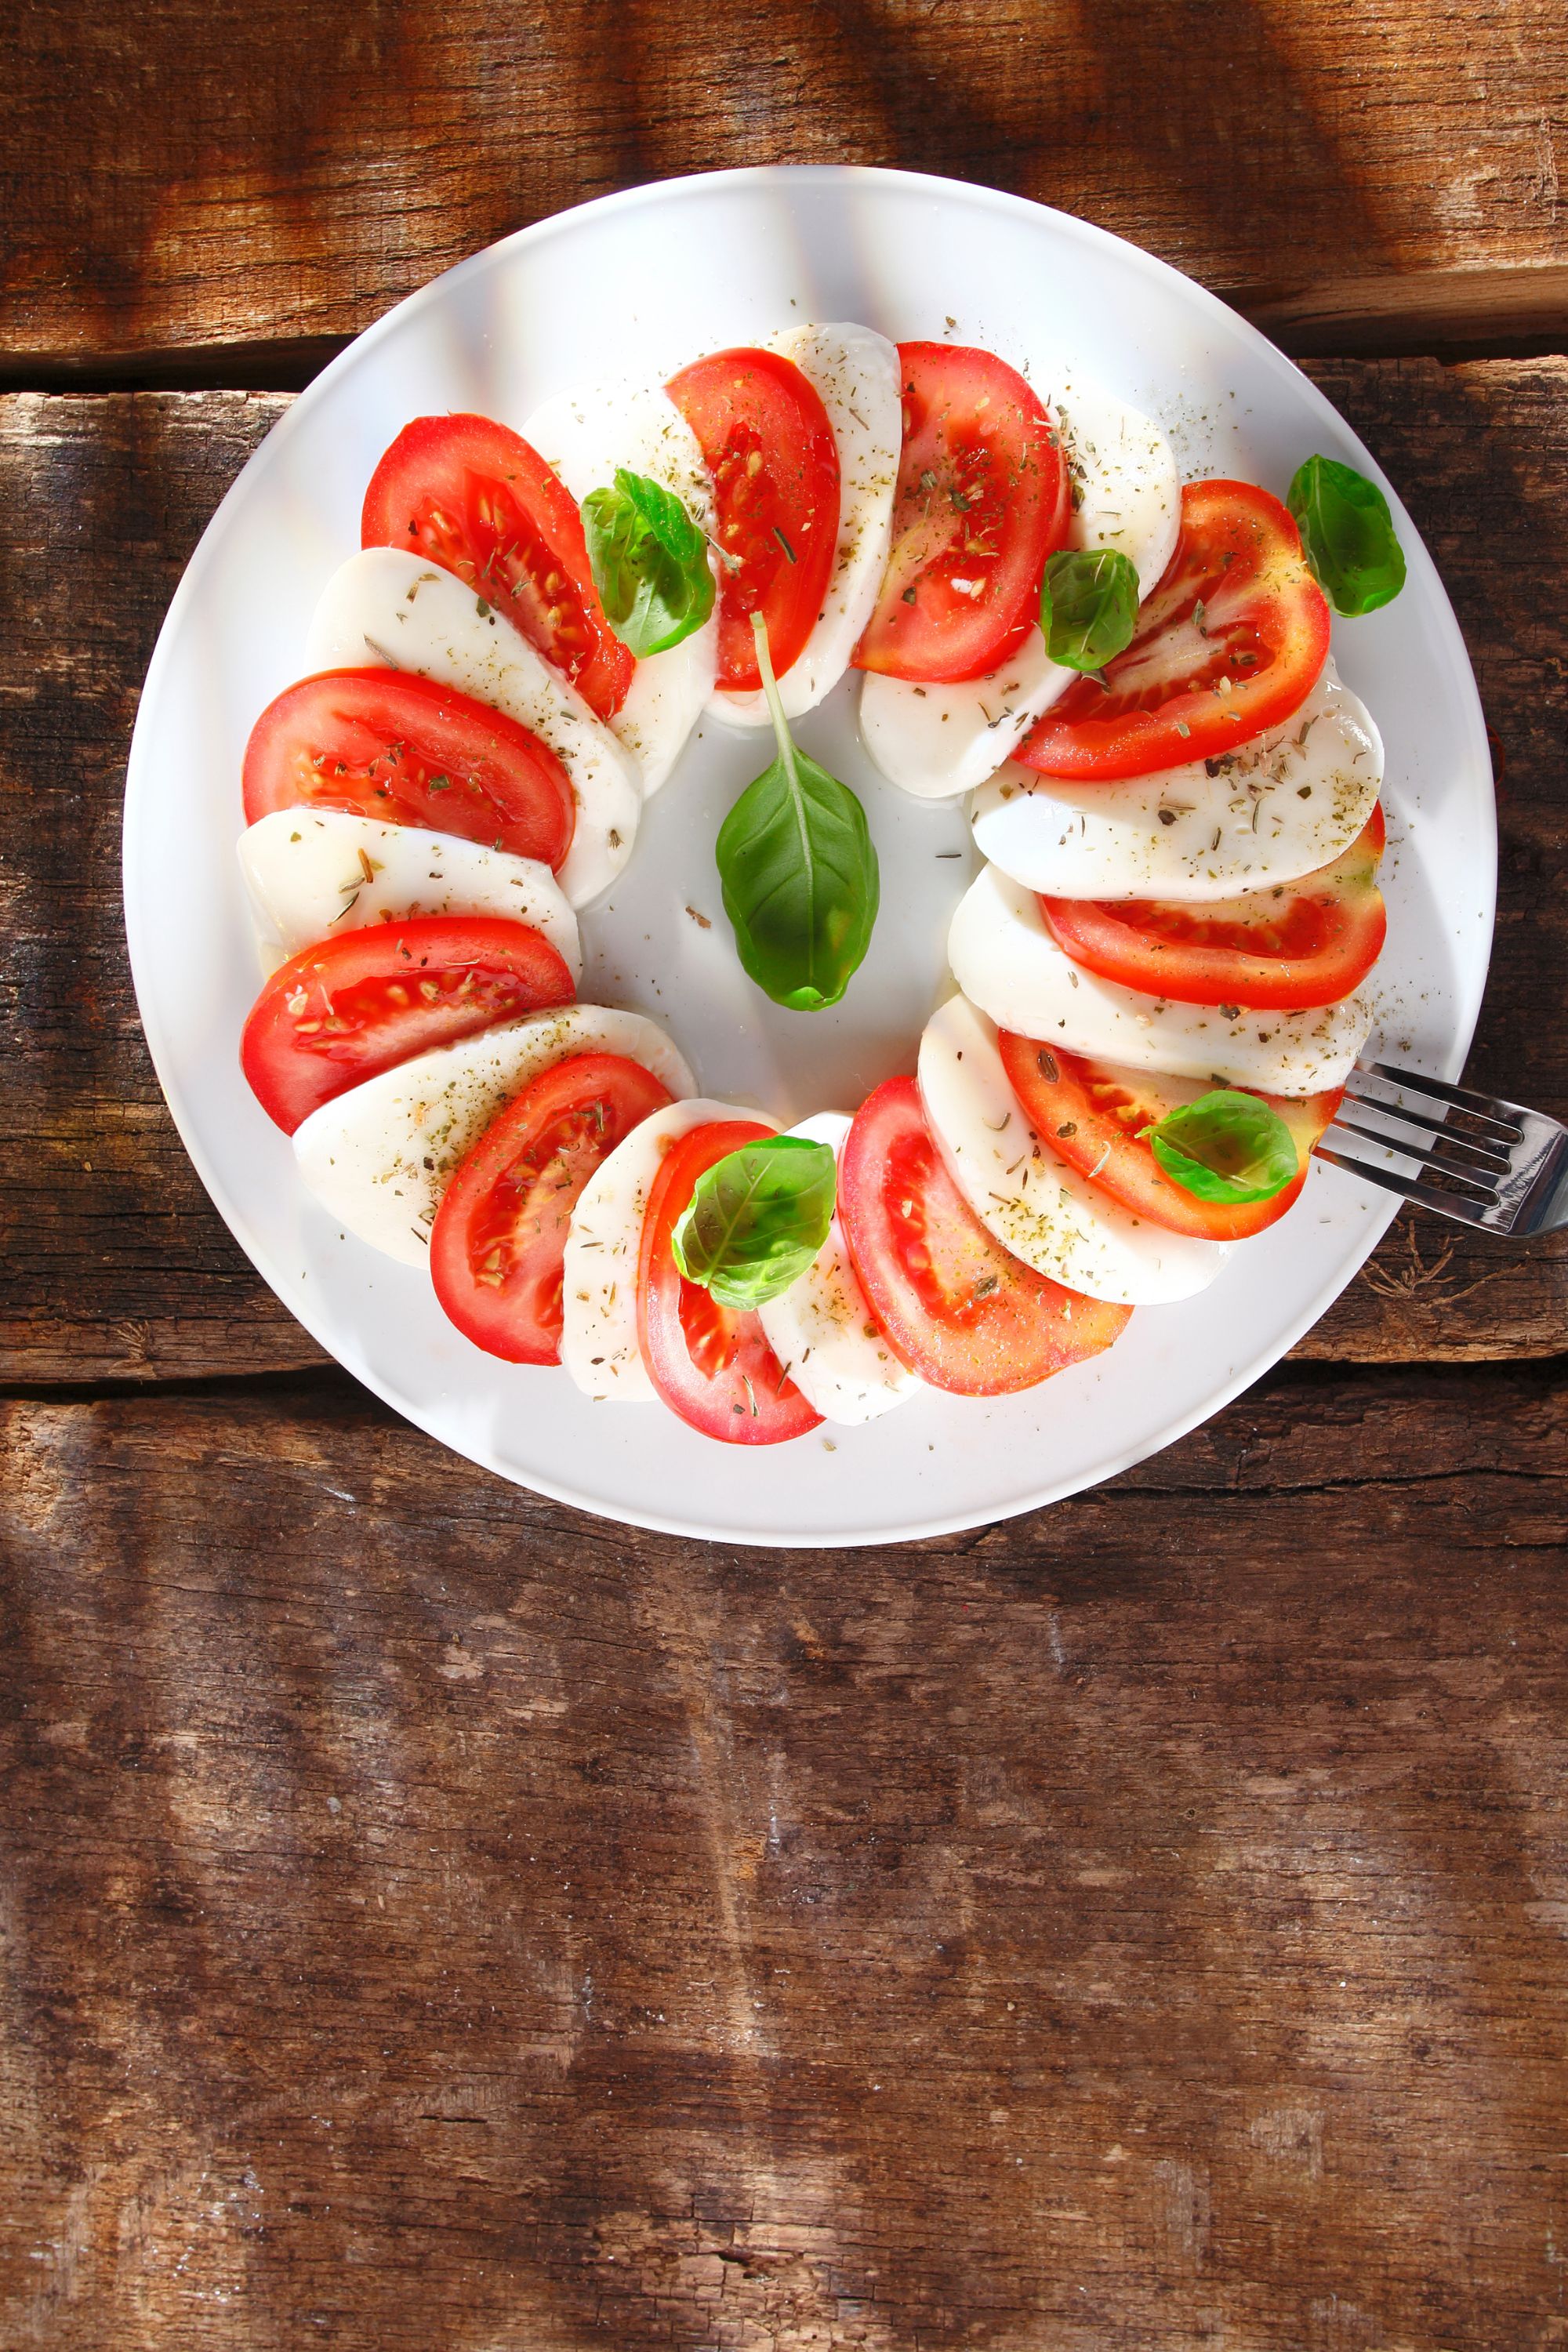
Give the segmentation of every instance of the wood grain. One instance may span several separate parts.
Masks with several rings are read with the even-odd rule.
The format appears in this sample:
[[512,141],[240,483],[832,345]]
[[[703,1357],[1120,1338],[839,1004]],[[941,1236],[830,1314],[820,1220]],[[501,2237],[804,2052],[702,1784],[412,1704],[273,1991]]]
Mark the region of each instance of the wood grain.
[[[207,1203],[163,1108],[142,1042],[124,959],[118,883],[119,793],[137,688],[168,594],[211,507],[285,404],[280,397],[231,394],[13,398],[0,404],[0,689],[8,720],[0,745],[0,882],[8,936],[3,1068],[14,1148],[0,1166],[0,1213],[12,1242],[0,1266],[0,1375],[14,1384],[179,1378],[292,1369],[323,1359],[249,1270]],[[1417,515],[1458,606],[1504,762],[1502,909],[1496,959],[1475,1065],[1491,1087],[1559,1113],[1568,1111],[1568,1049],[1558,1015],[1568,960],[1568,875],[1559,813],[1561,761],[1568,709],[1557,622],[1568,595],[1568,362],[1491,363],[1456,369],[1406,362],[1322,366],[1321,380],[1373,442]],[[1306,1353],[1344,1361],[1554,1354],[1563,1346],[1568,1255],[1556,1244],[1525,1253],[1403,1218],[1378,1257],[1303,1346]]]
[[154,0],[131,13],[112,0],[18,0],[9,15],[0,100],[8,239],[0,273],[0,340],[16,383],[32,364],[355,333],[399,296],[501,235],[589,196],[681,173],[783,161],[899,164],[1016,189],[1129,236],[1315,348],[1325,313],[1350,351],[1363,320],[1398,322],[1414,277],[1414,332],[1468,331],[1477,312],[1461,292],[1449,322],[1442,293],[1450,272],[1484,276],[1486,331],[1562,330],[1568,22],[1555,0],[1475,0],[1465,10],[1414,9],[1395,0],[1115,0],[1050,8],[1008,0],[696,0],[676,11],[640,0],[561,0],[499,11],[482,0],[368,0],[312,11],[277,0]]
[[5,1408],[3,1730],[7,1811],[0,2340],[54,2352],[279,2352],[304,2342],[396,2352],[586,2352],[587,2346],[1184,2352],[1520,2351],[1561,2344],[1568,1862],[1562,1808],[1568,1664],[1562,1598],[1568,1394],[1552,1367],[1367,1374],[1351,1387],[1298,1370],[1114,1486],[1007,1528],[877,1554],[733,1554],[589,1522],[467,1469],[351,1390]]

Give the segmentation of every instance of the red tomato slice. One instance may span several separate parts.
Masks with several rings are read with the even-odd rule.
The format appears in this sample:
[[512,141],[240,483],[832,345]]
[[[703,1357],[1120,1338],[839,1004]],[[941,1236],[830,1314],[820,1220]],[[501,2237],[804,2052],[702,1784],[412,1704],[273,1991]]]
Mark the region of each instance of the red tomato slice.
[[1329,651],[1331,616],[1327,602],[1305,562],[1295,521],[1279,500],[1257,487],[1218,478],[1184,487],[1178,543],[1167,571],[1141,607],[1134,640],[1105,667],[1103,686],[1087,676],[1074,682],[1032,731],[1017,757],[1044,773],[1094,780],[1136,776],[1232,751],[1289,719],[1314,687]]
[[576,804],[567,771],[551,748],[507,715],[420,677],[377,667],[322,673],[290,687],[266,709],[251,731],[244,760],[243,793],[247,824],[277,810],[298,805],[342,811],[447,833],[560,867],[571,845]]
[[667,1087],[642,1066],[623,1056],[600,1053],[574,1055],[543,1071],[498,1117],[462,1161],[441,1201],[430,1236],[430,1268],[437,1297],[448,1318],[478,1347],[510,1362],[558,1363],[563,1320],[563,1262],[572,1213],[587,1181],[604,1160],[642,1120],[672,1099]]
[[835,560],[839,523],[840,474],[837,443],[820,395],[803,372],[777,353],[740,347],[704,358],[681,370],[666,387],[701,446],[714,486],[720,549],[734,562],[721,566],[718,686],[730,691],[755,690],[762,685],[752,625],[752,612],[763,613],[774,675],[783,676],[798,657],[822,610]]
[[870,1096],[858,1113],[841,1155],[837,1207],[851,1257],[878,1323],[900,1359],[931,1386],[963,1395],[1017,1392],[1110,1346],[1123,1329],[1131,1310],[1083,1297],[1024,1265],[986,1232],[956,1188],[926,1123],[913,1077],[889,1080]]
[[1005,362],[984,351],[929,342],[901,343],[904,430],[894,511],[892,552],[877,608],[856,652],[855,667],[916,682],[951,682],[984,676],[1007,657],[1037,623],[1044,562],[1067,540],[1071,513],[1069,473],[1052,422],[1028,383]]
[[428,916],[368,927],[320,942],[289,959],[268,981],[247,1020],[240,1050],[244,1071],[263,1109],[290,1135],[310,1112],[350,1088],[430,1047],[574,998],[571,971],[553,947],[535,929],[502,918]]
[[695,1128],[671,1146],[650,1189],[642,1228],[637,1298],[639,1344],[654,1386],[671,1409],[692,1427],[722,1442],[763,1445],[792,1439],[821,1424],[780,1363],[765,1339],[759,1314],[725,1308],[703,1287],[682,1277],[673,1257],[670,1236],[702,1173],[730,1153],[773,1132],[752,1121],[723,1121]]
[[594,583],[579,509],[563,484],[536,451],[508,427],[478,415],[421,416],[405,426],[383,455],[367,488],[362,516],[362,546],[393,546],[418,553],[457,575],[514,624],[543,656],[566,675],[601,719],[618,710],[631,684],[635,657],[612,630]]
[[1352,992],[1374,964],[1384,943],[1387,915],[1374,878],[1386,836],[1380,805],[1355,841],[1334,863],[1296,881],[1206,905],[1156,901],[1096,902],[1038,897],[1046,924],[1069,958],[1100,976],[1165,1000],[1242,1008],[1305,1010],[1332,1004]]
[[1207,1240],[1232,1241],[1254,1235],[1278,1221],[1298,1197],[1306,1179],[1312,1147],[1335,1115],[1343,1089],[1297,1098],[1259,1094],[1289,1128],[1300,1157],[1298,1177],[1268,1201],[1232,1206],[1199,1200],[1164,1175],[1140,1130],[1212,1089],[1206,1086],[1090,1060],[1011,1033],[1001,1032],[999,1041],[1005,1069],[1030,1122],[1064,1159],[1124,1207],[1166,1230]]

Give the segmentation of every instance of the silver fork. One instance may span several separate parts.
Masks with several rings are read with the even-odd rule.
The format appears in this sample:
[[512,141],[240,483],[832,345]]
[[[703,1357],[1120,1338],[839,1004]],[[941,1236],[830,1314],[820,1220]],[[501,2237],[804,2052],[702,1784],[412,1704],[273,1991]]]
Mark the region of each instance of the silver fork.
[[[1555,1120],[1521,1106],[1375,1062],[1352,1069],[1340,1112],[1317,1147],[1317,1156],[1450,1219],[1510,1236],[1527,1237],[1568,1225],[1568,1129]],[[1418,1165],[1418,1176],[1330,1148],[1337,1135],[1352,1136]],[[1345,1114],[1352,1109],[1386,1126],[1361,1125]],[[1415,1097],[1415,1107],[1390,1097]],[[1414,1139],[1398,1132],[1401,1127],[1415,1129]]]

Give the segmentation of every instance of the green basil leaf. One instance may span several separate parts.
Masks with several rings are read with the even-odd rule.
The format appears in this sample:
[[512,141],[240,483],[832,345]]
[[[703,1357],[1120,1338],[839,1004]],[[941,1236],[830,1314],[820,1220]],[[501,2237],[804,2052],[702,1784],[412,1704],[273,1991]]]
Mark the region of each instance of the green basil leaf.
[[1296,1144],[1283,1118],[1257,1096],[1229,1088],[1215,1090],[1169,1114],[1144,1132],[1162,1171],[1196,1198],[1218,1203],[1237,1205],[1271,1199],[1296,1178],[1300,1165]]
[[1286,500],[1300,531],[1307,562],[1335,611],[1348,617],[1362,616],[1392,601],[1405,584],[1406,567],[1385,497],[1376,486],[1357,470],[1319,454],[1300,467],[1289,486]]
[[707,1287],[718,1303],[735,1309],[757,1308],[783,1293],[811,1264],[826,1239],[836,1203],[837,1165],[834,1151],[826,1143],[785,1136],[746,1144],[705,1171],[671,1234],[674,1261],[686,1278]]
[[1127,647],[1134,633],[1139,602],[1138,574],[1130,558],[1120,551],[1101,548],[1085,551],[1062,551],[1047,558],[1042,581],[1040,623],[1051,661],[1081,672],[1095,672]]
[[669,649],[702,625],[713,607],[714,587],[704,535],[679,499],[657,481],[622,468],[616,472],[614,488],[593,490],[583,502],[582,518],[594,581],[608,620],[617,635],[638,658]]
[[879,868],[863,808],[856,794],[794,745],[778,695],[761,614],[753,614],[759,662],[777,744],[777,757],[735,802],[719,831],[715,851],[724,903],[743,969],[773,1001],[789,1009],[817,1010],[838,1002],[867,952],[879,902]]

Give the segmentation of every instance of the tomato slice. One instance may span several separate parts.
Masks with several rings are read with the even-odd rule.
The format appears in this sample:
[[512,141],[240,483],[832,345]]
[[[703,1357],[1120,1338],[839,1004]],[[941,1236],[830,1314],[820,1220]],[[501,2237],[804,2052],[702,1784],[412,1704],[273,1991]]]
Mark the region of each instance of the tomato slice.
[[1203,905],[1159,901],[1094,902],[1038,896],[1047,926],[1068,957],[1101,977],[1164,1000],[1252,1009],[1310,1009],[1336,1003],[1352,992],[1377,961],[1384,941],[1387,916],[1375,877],[1386,836],[1380,805],[1352,845],[1333,863],[1297,881]]
[[560,867],[571,845],[576,808],[570,776],[553,751],[514,719],[421,677],[376,667],[321,673],[289,688],[264,710],[251,732],[244,760],[243,790],[247,823],[291,805],[336,810],[447,833]]
[[1140,609],[1136,635],[1127,649],[1106,666],[1103,684],[1087,676],[1074,682],[1032,731],[1017,756],[1026,764],[1049,774],[1092,780],[1141,775],[1232,751],[1289,719],[1311,691],[1329,652],[1331,617],[1328,604],[1307,565],[1295,522],[1281,502],[1255,486],[1218,478],[1184,486],[1178,543],[1166,572]]
[[542,656],[568,677],[598,716],[607,719],[621,707],[632,681],[635,657],[612,630],[595,586],[578,507],[564,485],[535,450],[509,427],[481,415],[458,414],[416,418],[397,436],[379,461],[366,491],[362,516],[362,546],[393,546],[419,553],[461,579],[514,624]]
[[915,682],[952,682],[984,676],[1007,657],[1038,621],[1040,583],[1046,558],[1066,542],[1071,518],[1070,477],[1056,429],[1036,394],[1020,373],[988,352],[932,342],[900,343],[904,427],[893,520],[892,554],[875,612],[855,654],[855,667]]
[[822,610],[835,560],[839,523],[840,472],[837,443],[822,400],[805,373],[782,356],[762,349],[736,348],[703,358],[679,372],[666,387],[700,444],[713,482],[720,549],[731,561],[720,567],[718,685],[728,691],[755,690],[762,685],[751,621],[754,611],[764,614],[773,672],[782,677],[797,659]]
[[572,1056],[542,1072],[495,1119],[460,1164],[439,1205],[430,1236],[430,1268],[437,1297],[448,1318],[477,1347],[510,1362],[558,1363],[563,1320],[563,1262],[572,1213],[590,1177],[611,1151],[646,1118],[673,1099],[666,1087],[641,1066],[623,1056],[599,1052]]
[[369,927],[319,942],[288,960],[268,981],[247,1020],[241,1045],[242,1067],[262,1108],[290,1135],[312,1110],[363,1081],[435,1045],[574,998],[572,973],[554,948],[536,930],[503,918],[427,916]]
[[988,1234],[958,1192],[925,1120],[913,1077],[889,1079],[866,1100],[853,1123],[840,1160],[838,1208],[851,1258],[877,1320],[900,1359],[931,1386],[954,1393],[981,1396],[1020,1391],[1111,1345],[1125,1326],[1131,1310],[1081,1297],[1023,1265]]
[[695,1128],[671,1146],[649,1191],[641,1235],[637,1301],[639,1344],[651,1379],[662,1398],[681,1419],[706,1435],[735,1444],[769,1444],[796,1437],[819,1425],[821,1418],[806,1402],[767,1342],[758,1313],[724,1308],[704,1287],[682,1277],[673,1257],[670,1234],[703,1172],[730,1153],[773,1132],[756,1122],[731,1119]]
[[1004,1067],[1030,1122],[1064,1159],[1124,1207],[1166,1230],[1207,1240],[1232,1241],[1252,1236],[1276,1223],[1297,1199],[1306,1180],[1312,1147],[1335,1115],[1343,1089],[1295,1098],[1259,1094],[1288,1125],[1297,1146],[1298,1177],[1268,1201],[1232,1206],[1199,1200],[1165,1176],[1140,1131],[1174,1108],[1212,1090],[1208,1085],[1097,1062],[1012,1033],[1001,1032],[999,1041]]

